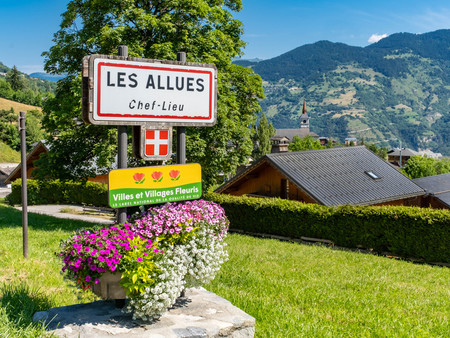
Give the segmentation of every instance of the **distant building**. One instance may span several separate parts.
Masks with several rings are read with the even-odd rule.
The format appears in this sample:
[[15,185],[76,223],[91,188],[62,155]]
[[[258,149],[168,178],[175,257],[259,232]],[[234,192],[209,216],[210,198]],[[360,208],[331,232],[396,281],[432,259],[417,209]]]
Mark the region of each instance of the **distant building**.
[[356,146],[357,144],[357,139],[353,137],[347,137],[349,138],[345,138],[345,145],[349,146],[351,145]]
[[276,197],[330,206],[343,205],[421,205],[421,196],[426,195],[424,190],[389,164],[370,151],[364,146],[356,146],[294,152],[274,153],[265,155],[245,171],[235,176],[229,181],[217,188],[215,192],[239,196],[244,195],[260,197]]
[[388,158],[388,162],[396,166],[400,167],[404,167],[409,159],[409,158],[413,156],[418,155],[418,153],[411,149],[405,148],[397,148],[387,152]]
[[0,186],[3,186],[5,183],[5,181],[17,165],[17,163],[1,163],[0,166]]
[[[299,136],[297,137],[303,138],[309,135],[315,138],[318,138],[318,135],[315,133],[310,131],[310,118],[307,113],[306,106],[306,101],[304,100],[303,108],[302,113],[299,120],[299,128],[291,129],[277,129],[275,136],[271,138],[272,145],[278,140],[282,138],[287,138],[288,142],[289,143],[293,141],[294,136]],[[275,150],[271,152],[276,152]]]
[[271,142],[272,146],[271,151],[273,153],[288,152],[289,140],[287,137],[283,136],[275,136],[271,138]]

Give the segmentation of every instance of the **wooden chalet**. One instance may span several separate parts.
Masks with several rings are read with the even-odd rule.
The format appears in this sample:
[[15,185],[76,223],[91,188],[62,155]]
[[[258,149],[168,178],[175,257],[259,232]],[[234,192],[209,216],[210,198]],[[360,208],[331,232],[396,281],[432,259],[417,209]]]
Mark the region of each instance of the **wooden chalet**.
[[423,207],[428,207],[444,209],[450,209],[450,173],[443,174],[413,179],[413,182],[422,188],[427,192],[427,195],[423,197],[422,204]]
[[239,196],[244,195],[262,197],[274,197],[332,206],[349,204],[354,205],[420,205],[421,196],[425,195],[425,190],[399,172],[391,165],[380,158],[363,146],[324,149],[316,150],[267,154],[241,174],[237,175],[217,189],[215,192]]
[[[43,153],[47,153],[50,151],[50,147],[46,143],[45,141],[40,141],[35,144],[32,150],[28,153],[26,158],[27,166],[27,179],[32,179],[31,173],[36,169],[35,161],[38,160]],[[20,162],[5,180],[4,184],[10,184],[17,179],[22,178],[22,166]],[[108,174],[99,174],[94,177],[89,178],[88,181],[97,182],[107,184],[108,182]]]

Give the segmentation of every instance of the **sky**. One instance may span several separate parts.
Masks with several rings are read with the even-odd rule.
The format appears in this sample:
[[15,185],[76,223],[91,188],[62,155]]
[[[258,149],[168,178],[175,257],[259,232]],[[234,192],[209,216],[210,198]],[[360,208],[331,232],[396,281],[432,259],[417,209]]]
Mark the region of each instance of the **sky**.
[[[303,45],[325,40],[363,47],[393,33],[406,32],[418,34],[441,29],[450,29],[450,0],[327,0],[243,0],[243,10],[233,16],[244,24],[244,32],[242,39],[247,43],[242,59],[270,59]],[[28,74],[43,71],[44,59],[41,54],[52,46],[53,34],[58,31],[62,14],[70,0],[0,0],[0,62],[9,67],[16,66],[19,70]]]

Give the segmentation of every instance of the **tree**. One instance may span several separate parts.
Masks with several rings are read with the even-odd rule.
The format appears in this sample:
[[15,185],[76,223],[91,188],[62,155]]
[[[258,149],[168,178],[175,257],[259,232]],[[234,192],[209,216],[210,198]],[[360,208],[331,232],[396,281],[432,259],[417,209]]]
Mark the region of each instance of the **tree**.
[[254,148],[252,154],[252,156],[255,160],[258,159],[266,154],[271,152],[271,143],[270,138],[276,134],[276,131],[271,122],[270,125],[263,111],[258,127],[256,125],[253,139],[254,143]]
[[[78,161],[68,161],[73,168],[67,172],[76,172],[83,162],[97,161],[106,165],[110,164],[115,152],[115,137],[112,128],[80,125],[75,124],[81,115],[79,94],[74,98],[67,96],[76,93],[80,81],[78,74],[83,56],[93,54],[117,54],[117,45],[128,44],[130,57],[175,60],[177,51],[186,51],[187,61],[215,64],[218,69],[218,82],[217,123],[214,127],[196,128],[187,128],[187,162],[197,162],[202,165],[204,181],[207,185],[214,183],[219,172],[230,173],[252,153],[251,126],[254,122],[260,107],[257,99],[263,96],[262,79],[251,70],[232,64],[231,60],[241,55],[244,44],[240,37],[242,33],[242,23],[232,17],[232,11],[240,11],[242,7],[241,0],[169,0],[164,2],[148,0],[124,0],[118,1],[72,0],[68,5],[61,22],[60,29],[54,36],[54,46],[44,53],[46,71],[58,74],[69,73],[67,80],[59,82],[55,99],[45,106],[46,116],[44,124],[49,133],[59,129],[60,137],[54,144],[75,145],[71,141],[80,132],[86,141],[80,140],[72,155],[66,152],[56,153],[64,148],[52,147],[53,160],[48,162],[57,165],[65,162],[65,156],[79,156]],[[102,147],[94,145],[101,142]],[[93,149],[85,149],[93,145]]]
[[409,158],[403,170],[404,174],[413,179],[417,178],[437,175],[446,173],[450,173],[450,159],[446,158],[440,159],[428,158],[430,157],[416,155]]
[[298,151],[309,150],[320,149],[324,149],[325,147],[321,145],[319,140],[316,140],[310,135],[305,136],[307,137],[301,138],[298,136],[293,136],[293,141],[289,144],[288,149],[291,151]]
[[9,84],[14,91],[19,91],[23,89],[24,88],[24,84],[22,76],[16,67],[14,65],[13,69],[6,73],[6,79]]
[[377,147],[374,143],[368,144],[370,145],[365,144],[366,148],[370,150],[374,153],[379,157],[386,161],[387,158],[387,153],[388,149],[385,147]]

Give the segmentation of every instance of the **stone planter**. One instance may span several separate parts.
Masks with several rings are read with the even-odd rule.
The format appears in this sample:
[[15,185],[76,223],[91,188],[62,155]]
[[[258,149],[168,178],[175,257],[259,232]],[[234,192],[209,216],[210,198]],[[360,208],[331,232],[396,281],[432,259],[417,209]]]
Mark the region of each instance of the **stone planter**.
[[119,283],[121,279],[121,273],[115,273],[105,272],[99,279],[99,283],[94,285],[92,289],[93,292],[100,297],[105,300],[110,299],[121,300],[126,298],[126,291],[121,287]]

